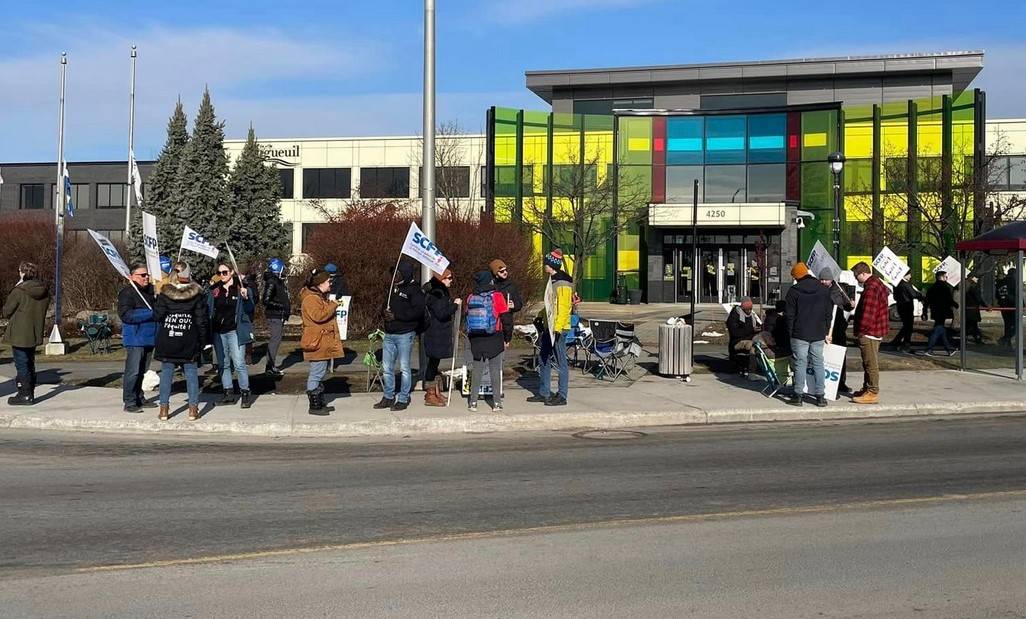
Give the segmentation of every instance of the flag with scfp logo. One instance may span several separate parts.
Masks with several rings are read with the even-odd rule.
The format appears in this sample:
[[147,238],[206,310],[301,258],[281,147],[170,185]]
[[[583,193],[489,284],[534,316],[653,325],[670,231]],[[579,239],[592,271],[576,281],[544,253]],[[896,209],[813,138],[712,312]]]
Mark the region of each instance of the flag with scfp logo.
[[401,253],[412,257],[429,268],[434,272],[441,273],[449,266],[449,261],[438,247],[423,232],[416,223],[412,222],[403,246]]

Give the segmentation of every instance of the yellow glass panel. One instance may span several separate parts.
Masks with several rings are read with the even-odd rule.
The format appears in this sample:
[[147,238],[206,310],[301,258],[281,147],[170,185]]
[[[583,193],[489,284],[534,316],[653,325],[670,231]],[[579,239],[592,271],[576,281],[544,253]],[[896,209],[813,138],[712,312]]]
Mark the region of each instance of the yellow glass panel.
[[873,144],[872,122],[852,122],[846,121],[844,127],[844,133],[845,137],[844,148],[846,157],[851,158],[872,158]]
[[924,279],[928,279],[925,276],[932,273],[934,268],[935,268],[940,264],[941,260],[937,258],[930,256],[924,256],[921,258],[922,270],[924,275]]
[[932,115],[928,117],[920,117],[917,129],[918,152],[919,156],[941,156],[942,150],[942,126],[940,115]]
[[864,222],[871,221],[872,217],[872,198],[868,195],[844,195],[844,215],[845,221],[856,222]]
[[640,252],[637,250],[618,250],[618,270],[625,271],[633,271],[640,270]]
[[805,148],[822,147],[827,145],[827,133],[806,133],[803,137],[803,144]]
[[907,220],[908,206],[908,202],[904,194],[887,194],[881,194],[881,209],[883,213],[885,221],[903,221]]
[[864,255],[848,255],[847,258],[847,269],[853,268],[856,264],[860,262],[864,262],[871,265],[873,258],[872,256]]
[[906,121],[887,121],[881,123],[881,148],[883,157],[902,157],[907,156],[908,150],[908,126]]
[[628,142],[628,150],[633,151],[648,151],[650,148],[650,139],[646,137],[631,137]]

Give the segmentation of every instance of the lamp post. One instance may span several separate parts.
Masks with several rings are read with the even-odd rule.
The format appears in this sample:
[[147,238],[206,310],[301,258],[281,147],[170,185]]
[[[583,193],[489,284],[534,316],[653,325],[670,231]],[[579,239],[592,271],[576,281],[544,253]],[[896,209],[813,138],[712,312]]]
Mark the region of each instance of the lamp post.
[[841,260],[840,251],[841,238],[840,219],[841,199],[842,201],[841,188],[841,176],[846,158],[843,153],[835,151],[829,154],[827,158],[833,177],[834,201],[833,236],[833,249],[834,259],[840,264]]

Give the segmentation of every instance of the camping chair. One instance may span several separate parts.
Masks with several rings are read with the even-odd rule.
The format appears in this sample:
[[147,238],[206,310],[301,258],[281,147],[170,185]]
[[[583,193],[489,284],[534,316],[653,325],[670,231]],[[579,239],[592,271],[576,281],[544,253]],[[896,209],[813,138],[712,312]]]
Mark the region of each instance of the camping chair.
[[383,390],[383,351],[381,343],[375,349],[374,342],[379,342],[383,343],[384,332],[378,329],[368,335],[368,340],[371,344],[370,349],[365,354],[363,358],[363,362],[367,367],[367,391],[371,392],[375,384],[379,385]]
[[568,365],[577,366],[580,362],[581,353],[586,353],[586,334],[581,322],[582,318],[574,312],[571,316],[571,327],[566,336],[564,342],[566,345],[567,351]]
[[592,336],[589,341],[587,349],[586,370],[594,369],[596,377],[600,379],[610,376],[613,383],[620,376],[633,368],[641,351],[641,347],[636,335],[634,323],[616,323],[609,321],[591,321]]
[[78,326],[81,333],[85,335],[89,344],[91,352],[95,354],[100,352],[105,353],[109,353],[111,349],[111,345],[110,340],[112,336],[112,331],[106,314],[94,313],[96,314],[90,314],[86,320],[78,322]]
[[[767,381],[767,385],[762,389],[762,393],[768,397],[773,397],[782,389],[792,382],[790,372],[785,364],[789,363],[790,357],[780,358],[769,358],[760,342],[756,341],[753,344],[753,352],[756,356],[758,365]],[[779,371],[783,368],[783,372]]]

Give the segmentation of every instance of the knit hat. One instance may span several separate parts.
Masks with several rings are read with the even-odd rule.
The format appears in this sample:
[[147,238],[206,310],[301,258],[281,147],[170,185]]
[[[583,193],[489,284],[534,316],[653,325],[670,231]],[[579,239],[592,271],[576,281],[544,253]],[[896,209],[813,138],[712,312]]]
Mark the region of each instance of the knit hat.
[[499,272],[507,266],[501,259],[494,259],[489,264],[489,268],[493,275],[498,275]]
[[178,283],[182,283],[190,281],[192,277],[191,269],[188,264],[183,263],[183,266],[178,269],[177,274]]
[[824,267],[819,274],[819,279],[822,281],[829,281],[833,282],[835,279],[832,269],[828,267]]
[[552,268],[557,271],[563,270],[563,262],[564,258],[561,249],[554,249],[553,251],[545,255],[544,260],[544,264]]
[[337,273],[338,269],[337,265],[330,262],[325,265],[323,270],[329,274],[333,274]]
[[791,275],[793,279],[798,280],[802,279],[809,274],[809,270],[807,266],[803,261],[799,261],[792,267],[791,271]]
[[311,274],[309,281],[309,287],[316,287],[322,284],[330,279],[331,275],[329,272],[322,270],[317,270]]
[[489,286],[493,283],[493,277],[490,271],[480,271],[475,273],[474,278],[475,287],[479,288]]

